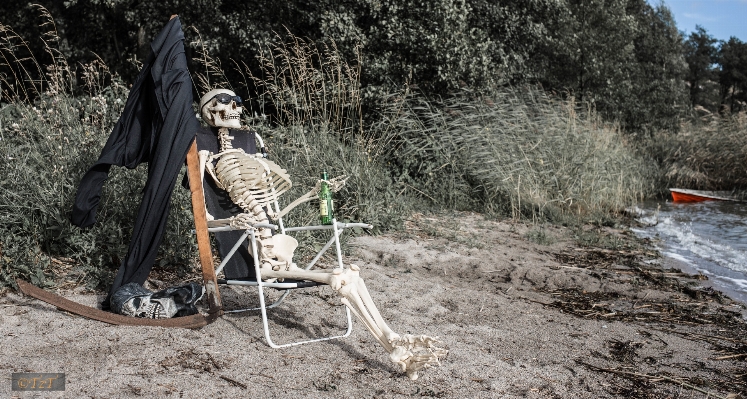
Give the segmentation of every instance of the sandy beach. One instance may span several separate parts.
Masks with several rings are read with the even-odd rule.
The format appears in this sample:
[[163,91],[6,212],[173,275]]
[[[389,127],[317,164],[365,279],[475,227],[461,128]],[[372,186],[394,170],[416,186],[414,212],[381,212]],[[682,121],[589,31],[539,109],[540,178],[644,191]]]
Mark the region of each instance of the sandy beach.
[[[259,312],[229,314],[199,330],[112,326],[56,310],[53,306],[9,291],[0,297],[0,394],[5,397],[121,398],[125,397],[206,398],[265,397],[269,398],[330,397],[381,398],[416,397],[463,398],[602,398],[626,397],[661,398],[743,397],[747,391],[747,333],[745,306],[703,285],[703,277],[683,273],[673,261],[661,258],[646,245],[626,245],[636,241],[626,229],[587,227],[603,239],[595,246],[578,246],[569,228],[555,227],[539,228],[510,220],[490,220],[474,213],[437,216],[413,215],[404,231],[382,236],[356,238],[345,262],[359,265],[371,294],[391,327],[398,332],[438,336],[450,352],[441,365],[422,372],[418,381],[411,381],[398,371],[371,335],[356,320],[349,338],[274,350],[265,344]],[[292,292],[284,304],[270,311],[272,333],[276,344],[343,331],[345,311],[335,293],[326,286]],[[30,392],[10,392],[12,372],[66,372],[66,390],[36,396]],[[258,303],[254,288],[226,288],[221,292],[227,309]],[[95,306],[102,297],[63,289],[66,298]]]

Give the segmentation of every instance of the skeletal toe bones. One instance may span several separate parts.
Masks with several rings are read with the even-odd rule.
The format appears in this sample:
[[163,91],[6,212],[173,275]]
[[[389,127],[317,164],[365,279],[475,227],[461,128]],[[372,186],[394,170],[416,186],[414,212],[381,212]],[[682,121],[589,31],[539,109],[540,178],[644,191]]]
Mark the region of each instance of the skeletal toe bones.
[[407,334],[389,343],[394,347],[390,354],[390,360],[400,366],[402,371],[412,380],[418,379],[418,371],[433,366],[438,365],[440,360],[444,358],[448,352],[447,350],[436,346],[439,342],[437,338],[424,335],[413,335]]

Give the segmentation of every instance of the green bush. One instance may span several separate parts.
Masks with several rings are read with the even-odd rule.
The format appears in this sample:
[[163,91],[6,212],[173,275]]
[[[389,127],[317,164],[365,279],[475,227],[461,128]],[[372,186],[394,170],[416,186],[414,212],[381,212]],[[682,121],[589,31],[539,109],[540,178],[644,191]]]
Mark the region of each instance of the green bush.
[[[146,164],[130,171],[114,167],[104,187],[96,225],[87,229],[79,229],[69,222],[72,204],[79,180],[97,158],[123,106],[127,92],[122,85],[115,82],[98,96],[73,98],[64,95],[44,96],[33,105],[26,103],[5,104],[0,112],[2,127],[0,145],[0,177],[0,233],[2,256],[0,260],[0,285],[10,284],[16,277],[26,277],[39,284],[49,284],[55,272],[51,257],[71,260],[79,266],[71,277],[83,278],[93,286],[110,280],[125,255],[146,177]],[[189,265],[192,257],[193,239],[188,233],[192,225],[183,221],[191,212],[188,193],[177,190],[174,200],[167,236],[159,259],[172,265]]]
[[[56,46],[59,40],[54,23],[46,10],[41,9],[45,31],[39,38],[48,63],[43,64],[28,53],[28,44],[9,27],[1,24],[0,49],[4,68],[0,74],[2,86],[0,109],[0,188],[0,286],[12,285],[16,277],[27,278],[38,285],[61,284],[66,282],[54,280],[64,274],[76,283],[85,282],[92,288],[110,283],[126,252],[146,175],[146,164],[131,172],[114,167],[102,192],[96,225],[87,229],[79,229],[70,223],[70,212],[80,178],[96,160],[123,108],[128,94],[127,87],[99,60],[83,65],[76,71],[71,68]],[[160,263],[174,266],[191,264],[195,245],[193,237],[187,233],[193,223],[187,223],[191,210],[188,192],[176,190],[167,232],[159,257]],[[34,79],[33,71],[47,71],[41,79]],[[65,273],[58,273],[59,268],[65,268]]]

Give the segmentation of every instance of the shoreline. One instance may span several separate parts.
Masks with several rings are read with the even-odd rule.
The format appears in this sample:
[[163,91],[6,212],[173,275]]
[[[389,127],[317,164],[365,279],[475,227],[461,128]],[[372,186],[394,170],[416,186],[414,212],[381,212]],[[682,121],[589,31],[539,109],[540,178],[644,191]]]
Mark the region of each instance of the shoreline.
[[[700,280],[701,286],[705,288],[711,288],[720,292],[731,300],[740,303],[745,306],[742,312],[743,319],[747,320],[747,295],[737,291],[728,286],[716,284],[709,278],[706,280]],[[662,262],[658,265],[662,268],[667,269],[673,268],[682,270],[685,273],[693,276],[704,275],[693,266],[687,262],[662,254]]]
[[[644,246],[626,246],[632,232],[608,228],[588,228],[601,237],[596,247],[579,247],[571,237],[571,229],[555,226],[539,228],[508,220],[490,220],[476,214],[461,213],[456,216],[412,215],[404,231],[381,236],[356,238],[344,263],[357,263],[374,300],[390,326],[399,333],[438,335],[451,351],[441,366],[425,370],[414,383],[398,372],[369,333],[355,320],[351,337],[274,351],[264,343],[261,320],[256,312],[227,315],[198,331],[111,326],[54,310],[52,306],[9,292],[0,298],[0,365],[8,381],[12,372],[67,372],[67,391],[55,397],[175,397],[240,396],[259,390],[271,397],[465,397],[575,397],[586,398],[703,396],[705,391],[719,397],[747,390],[743,372],[747,358],[747,324],[742,317],[746,306],[704,286],[702,281],[659,257],[660,265],[649,264],[658,255]],[[344,325],[338,296],[324,286],[293,293],[285,304],[269,312],[272,334],[280,342],[336,332]],[[256,302],[256,292],[243,288],[223,290],[226,307]],[[89,304],[97,303],[96,295],[75,295],[70,298]],[[2,393],[11,397],[10,383],[4,383]],[[604,242],[618,243],[616,248],[605,247]]]
[[747,215],[742,204],[713,201],[698,203],[674,203],[670,201],[649,200],[638,204],[632,211],[636,216],[637,225],[630,228],[639,237],[649,237],[666,260],[670,258],[677,267],[691,274],[701,274],[708,277],[707,284],[726,294],[732,299],[747,304],[747,275],[743,269],[745,262],[745,247],[743,243],[744,229],[739,222]]

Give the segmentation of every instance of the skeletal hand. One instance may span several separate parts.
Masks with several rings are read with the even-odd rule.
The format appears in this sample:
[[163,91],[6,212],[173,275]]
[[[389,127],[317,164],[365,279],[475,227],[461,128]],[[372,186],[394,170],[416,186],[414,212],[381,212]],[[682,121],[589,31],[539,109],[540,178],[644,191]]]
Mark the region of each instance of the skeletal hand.
[[321,184],[323,181],[327,183],[329,187],[332,192],[338,192],[346,183],[349,178],[350,177],[343,175],[327,180],[318,180],[315,187],[316,192],[320,191],[321,187]]

